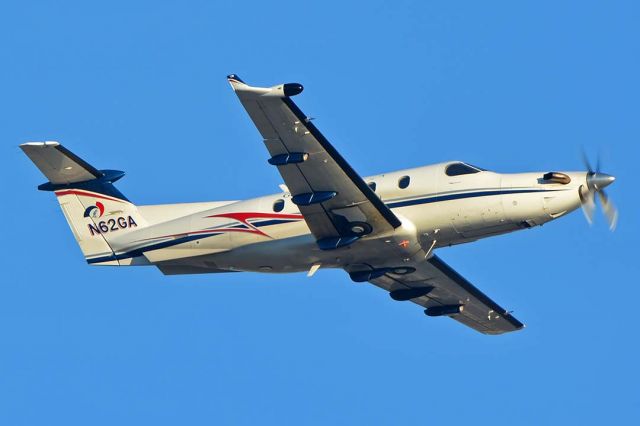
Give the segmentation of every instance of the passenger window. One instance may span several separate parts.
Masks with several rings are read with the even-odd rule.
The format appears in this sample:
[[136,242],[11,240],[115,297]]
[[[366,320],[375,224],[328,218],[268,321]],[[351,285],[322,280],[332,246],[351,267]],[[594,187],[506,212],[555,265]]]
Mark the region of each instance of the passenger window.
[[374,182],[370,182],[366,185],[368,185],[370,189],[374,192],[376,191],[376,183]]
[[283,210],[285,205],[285,201],[282,199],[277,199],[273,204],[273,211],[275,212],[279,212]]
[[445,171],[446,175],[451,176],[456,176],[468,174],[473,174],[482,171],[482,169],[478,168],[462,163],[454,163],[447,166]]
[[398,181],[398,186],[400,189],[404,189],[408,187],[410,183],[410,177],[408,176],[402,176]]

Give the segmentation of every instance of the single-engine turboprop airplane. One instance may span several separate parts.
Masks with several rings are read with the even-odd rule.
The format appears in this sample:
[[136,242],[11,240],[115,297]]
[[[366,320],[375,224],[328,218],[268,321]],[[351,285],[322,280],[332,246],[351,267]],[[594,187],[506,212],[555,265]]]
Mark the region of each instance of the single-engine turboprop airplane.
[[618,213],[603,191],[615,178],[588,167],[588,172],[545,172],[500,174],[457,161],[392,172],[361,178],[290,98],[302,92],[301,84],[283,84],[267,88],[249,86],[234,74],[227,79],[259,131],[270,154],[269,164],[276,167],[284,180],[282,192],[250,200],[139,206],[132,203],[112,185],[125,174],[115,170],[98,170],[56,142],[24,143],[21,148],[50,181],[38,187],[54,193],[88,264],[121,266],[154,265],[166,275],[244,271],[280,273],[306,271],[312,276],[319,268],[343,268],[355,282],[367,281],[386,290],[395,301],[411,301],[425,308],[427,316],[448,316],[484,334],[498,334],[522,329],[524,325],[435,255],[435,249],[537,226],[558,218],[582,206],[588,218],[592,218],[596,194],[613,229]]

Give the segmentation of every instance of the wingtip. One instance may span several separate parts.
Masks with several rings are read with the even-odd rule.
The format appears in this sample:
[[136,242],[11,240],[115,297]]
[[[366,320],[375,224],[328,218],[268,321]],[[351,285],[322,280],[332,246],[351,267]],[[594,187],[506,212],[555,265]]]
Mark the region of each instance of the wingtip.
[[243,96],[262,96],[285,97],[295,96],[303,91],[303,86],[298,83],[293,83],[281,84],[270,87],[261,87],[251,86],[246,83],[236,74],[230,74],[226,77],[234,91],[243,93]]
[[247,84],[236,74],[230,74],[227,76],[227,80],[231,83],[236,83]]

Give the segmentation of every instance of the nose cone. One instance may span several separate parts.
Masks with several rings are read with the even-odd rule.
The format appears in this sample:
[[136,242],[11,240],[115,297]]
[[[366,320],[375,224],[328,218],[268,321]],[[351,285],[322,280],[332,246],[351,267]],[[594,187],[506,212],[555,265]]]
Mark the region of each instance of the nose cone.
[[588,174],[587,179],[588,185],[596,189],[596,190],[600,190],[606,187],[615,181],[615,177],[604,173],[598,173]]

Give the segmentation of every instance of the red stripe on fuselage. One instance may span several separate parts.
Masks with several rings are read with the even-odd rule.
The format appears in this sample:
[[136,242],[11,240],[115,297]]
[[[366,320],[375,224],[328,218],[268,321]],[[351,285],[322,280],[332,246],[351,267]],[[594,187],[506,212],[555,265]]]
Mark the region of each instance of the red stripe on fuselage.
[[243,223],[248,224],[247,219],[261,219],[265,218],[272,219],[301,219],[304,217],[300,214],[275,214],[271,213],[251,212],[238,212],[236,213],[226,213],[207,216],[205,217],[210,218],[221,217],[233,219],[239,221]]
[[95,193],[81,190],[77,190],[73,189],[74,190],[64,190],[55,192],[56,196],[72,195],[76,195],[90,197],[97,198],[124,203],[125,201],[123,200]]
[[296,214],[279,214],[256,212],[237,212],[235,213],[225,213],[207,216],[205,218],[226,218],[235,220],[251,228],[253,233],[263,235],[271,238],[270,236],[260,230],[248,221],[250,219],[302,219],[302,215]]

